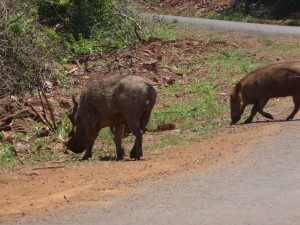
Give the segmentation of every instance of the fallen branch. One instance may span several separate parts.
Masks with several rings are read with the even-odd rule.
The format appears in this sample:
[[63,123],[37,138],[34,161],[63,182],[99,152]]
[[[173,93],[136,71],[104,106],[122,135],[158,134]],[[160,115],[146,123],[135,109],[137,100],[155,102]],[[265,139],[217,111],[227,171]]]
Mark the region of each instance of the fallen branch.
[[[40,119],[44,125],[45,124],[47,127],[48,125],[48,121],[44,120],[43,118],[44,117],[39,114],[41,113],[38,113],[34,107],[33,108],[32,104],[29,104],[29,105],[31,108]],[[52,132],[53,131],[51,126],[49,126],[49,128]]]
[[[33,110],[39,117],[45,125],[49,127],[50,131],[54,131],[57,130],[57,126],[55,121],[56,121],[54,116],[53,109],[47,97],[47,96],[43,90],[41,79],[42,78],[38,78],[37,80],[38,86],[38,93],[43,112],[43,116],[42,116],[36,111],[32,105],[30,105]],[[47,115],[48,114],[46,110],[46,107],[50,115],[52,122],[52,123],[48,120]],[[46,102],[46,106],[44,102],[44,100]]]
[[3,123],[2,126],[5,125],[9,125],[12,121],[13,119],[17,118],[34,117],[35,117],[35,114],[32,112],[27,108],[26,108],[24,109],[23,109],[9,116],[2,118],[1,121]]
[[65,168],[65,166],[49,166],[47,167],[40,167],[34,168],[31,170],[36,170],[51,169],[56,169]]
[[75,60],[76,63],[80,69],[84,72],[85,70],[81,67],[79,62],[77,61],[79,60]]

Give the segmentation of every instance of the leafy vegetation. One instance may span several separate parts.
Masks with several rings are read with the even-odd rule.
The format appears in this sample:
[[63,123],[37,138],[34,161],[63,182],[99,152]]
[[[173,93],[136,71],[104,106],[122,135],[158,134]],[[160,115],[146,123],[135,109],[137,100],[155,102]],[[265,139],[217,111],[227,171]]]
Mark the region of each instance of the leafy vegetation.
[[58,56],[61,52],[57,51],[60,49],[61,41],[60,37],[58,37],[52,29],[45,29],[35,22],[37,17],[36,11],[31,8],[31,4],[29,1],[7,0],[3,0],[0,4],[0,86],[0,98],[10,94],[22,93],[24,90],[33,90],[38,75],[42,75],[46,64]]
[[[178,44],[168,49],[168,55],[164,55],[159,63],[161,68],[175,70],[182,78],[167,86],[158,88],[158,103],[155,108],[148,127],[150,135],[145,135],[144,151],[157,151],[170,146],[199,140],[228,123],[228,103],[226,93],[231,85],[235,83],[245,74],[261,66],[272,63],[279,58],[294,57],[299,57],[297,50],[299,43],[294,42],[290,43],[278,41],[264,37],[256,43],[255,47],[247,47],[247,39],[233,44],[230,39],[219,36],[200,36],[198,31],[189,35],[187,30],[176,23],[172,24],[154,23],[147,26],[148,33],[142,37],[146,39],[157,38],[165,43],[176,43],[185,38],[192,38],[199,37],[196,42],[204,43],[200,50],[194,52],[197,45],[193,40],[185,44]],[[54,76],[62,86],[68,78],[59,70],[54,72],[53,68],[50,75],[46,73],[45,65],[52,59],[66,62],[72,55],[97,53],[99,51],[105,51],[113,47],[119,48],[136,43],[138,38],[134,31],[134,27],[139,25],[134,17],[127,18],[119,12],[117,17],[124,20],[128,29],[122,30],[120,26],[109,30],[109,22],[102,26],[94,26],[86,34],[84,29],[79,32],[71,28],[71,24],[63,24],[63,22],[71,20],[72,13],[67,10],[67,5],[78,1],[23,1],[21,8],[18,1],[14,0],[18,4],[12,5],[5,0],[6,7],[13,10],[9,12],[12,16],[5,18],[18,18],[16,22],[11,19],[7,21],[0,19],[2,25],[5,29],[0,34],[5,39],[0,39],[2,45],[9,43],[11,47],[0,48],[4,55],[0,54],[0,61],[5,59],[6,72],[10,64],[12,69],[18,68],[20,75],[28,76],[29,82],[27,86],[16,90],[23,92],[28,89],[34,88],[36,76]],[[5,132],[0,132],[0,164],[8,164],[12,165],[65,158],[78,159],[82,156],[67,152],[62,146],[53,146],[53,143],[59,143],[61,138],[66,139],[70,128],[69,118],[65,115],[57,121],[58,129],[47,138],[37,138],[36,133],[43,127],[42,123],[33,122],[27,134],[15,134],[9,141],[5,141]],[[94,149],[95,156],[103,160],[114,160],[116,155],[112,135],[109,129],[102,129]],[[167,132],[156,132],[159,124],[172,124],[176,125],[175,129]],[[125,150],[129,151],[133,142],[133,136],[124,139]],[[29,147],[21,150],[16,144],[25,142],[29,143]],[[111,4],[107,9],[117,7],[116,2],[105,2]],[[265,51],[269,52],[259,58],[255,55]],[[26,13],[22,15],[22,9],[28,7]],[[212,47],[217,43],[221,43],[219,48]],[[58,13],[63,18],[53,18]],[[279,51],[281,55],[271,53],[273,51]],[[46,15],[50,8],[55,11]],[[15,93],[12,88],[8,94]],[[130,33],[129,37],[121,32]],[[206,51],[202,51],[202,48],[210,48]],[[100,17],[102,22],[107,17]],[[30,7],[34,2],[36,7]],[[4,70],[0,74],[3,78]],[[173,58],[168,58],[172,53]],[[9,28],[4,24],[10,24]],[[176,97],[178,93],[183,95]],[[19,47],[14,46],[17,42]],[[45,20],[41,20],[42,15]]]
[[287,0],[289,1],[282,0],[278,0],[274,1],[270,0],[236,0],[227,8],[221,12],[217,13],[211,13],[206,16],[207,18],[225,20],[232,20],[244,22],[259,22],[265,20],[269,21],[274,20],[273,24],[274,23],[285,24],[285,25],[298,26],[300,23],[299,15],[298,17],[297,13],[300,9],[300,2],[297,0]]
[[[51,65],[49,62],[57,61],[66,62],[74,55],[81,54],[88,54],[98,51],[104,51],[115,47],[119,48],[133,44],[140,39],[139,33],[141,29],[140,20],[135,12],[129,6],[129,1],[95,0],[87,0],[83,1],[73,0],[51,0],[47,1],[37,0],[3,0],[0,5],[0,98],[12,94],[16,94],[35,89],[37,85],[37,79],[41,82],[48,78],[52,77]],[[62,70],[60,76],[64,76]]]
[[269,0],[236,0],[230,8],[232,10],[237,10],[243,13],[244,14],[254,15],[257,17],[261,17],[268,18],[266,17],[279,18],[283,18],[300,9],[300,2],[297,0],[275,0],[277,1]]

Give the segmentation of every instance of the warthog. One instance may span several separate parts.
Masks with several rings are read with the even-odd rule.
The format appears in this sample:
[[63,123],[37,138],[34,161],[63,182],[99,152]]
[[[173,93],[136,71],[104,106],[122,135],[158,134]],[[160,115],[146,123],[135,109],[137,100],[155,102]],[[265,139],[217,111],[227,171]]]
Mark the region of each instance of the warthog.
[[298,111],[300,106],[300,62],[287,62],[285,63],[281,63],[269,66],[252,72],[247,75],[236,84],[230,96],[231,116],[231,124],[237,123],[240,119],[246,106],[250,104],[254,104],[250,115],[243,123],[251,123],[256,113],[258,112],[265,117],[269,119],[273,119],[272,115],[263,111],[264,106],[265,106],[270,98],[292,96],[294,104],[294,109],[290,115],[285,120],[292,120],[295,115]]
[[66,147],[76,153],[82,153],[85,149],[86,151],[82,159],[85,160],[92,157],[92,149],[95,140],[98,135],[100,129],[106,127],[110,127],[113,132],[117,155],[117,159],[121,160],[125,155],[121,142],[124,132],[124,128],[128,127],[130,131],[136,138],[132,149],[130,153],[130,157],[139,160],[143,154],[142,149],[142,143],[143,133],[149,121],[151,113],[156,101],[157,94],[152,82],[148,79],[137,76],[126,76],[116,75],[103,77],[91,81],[83,91],[80,97],[79,103],[73,96],[73,108],[69,117],[73,126],[69,135],[70,139],[66,143]]

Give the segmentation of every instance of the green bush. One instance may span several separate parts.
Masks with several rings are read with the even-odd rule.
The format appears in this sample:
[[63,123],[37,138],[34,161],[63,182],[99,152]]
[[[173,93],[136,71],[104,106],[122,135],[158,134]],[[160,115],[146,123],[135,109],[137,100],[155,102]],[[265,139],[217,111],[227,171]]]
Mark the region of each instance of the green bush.
[[111,0],[56,0],[46,1],[36,0],[36,4],[38,5],[39,18],[40,22],[47,25],[52,27],[55,26],[59,27],[65,30],[69,30],[75,37],[77,41],[82,34],[85,38],[90,38],[91,32],[94,27],[99,25],[102,26],[106,21],[110,19],[109,15],[111,11],[113,5]]
[[36,84],[36,79],[39,74],[41,78],[48,75],[45,70],[45,65],[50,61],[58,57],[60,53],[58,50],[61,49],[61,41],[58,35],[56,35],[54,30],[44,28],[37,23],[37,13],[36,9],[32,7],[32,2],[29,0],[19,1],[21,0],[2,0],[0,7],[0,98],[8,95],[21,93],[25,91],[34,89]]
[[47,66],[50,62],[60,60],[64,62],[73,55],[80,54],[90,54],[96,51],[101,51],[113,47],[121,47],[133,44],[138,41],[139,37],[138,33],[140,29],[140,20],[134,10],[129,7],[131,5],[129,1],[113,0],[6,0],[1,0],[0,7],[0,98],[12,94],[16,94],[35,89],[37,78],[42,79],[52,77],[51,67]]
[[279,18],[283,18],[300,9],[300,1],[298,0],[235,0],[232,5],[229,11],[232,12],[239,12],[241,13],[255,16],[259,18],[270,18],[268,17],[279,19]]
[[35,0],[38,6],[39,20],[41,23],[50,27],[56,27],[56,29],[68,35],[66,36],[72,35],[75,39],[75,41],[82,41],[82,39],[98,39],[105,40],[105,45],[114,45],[118,47],[134,43],[138,38],[136,35],[135,30],[139,25],[140,20],[132,8],[132,2],[125,0],[57,0],[47,1]]

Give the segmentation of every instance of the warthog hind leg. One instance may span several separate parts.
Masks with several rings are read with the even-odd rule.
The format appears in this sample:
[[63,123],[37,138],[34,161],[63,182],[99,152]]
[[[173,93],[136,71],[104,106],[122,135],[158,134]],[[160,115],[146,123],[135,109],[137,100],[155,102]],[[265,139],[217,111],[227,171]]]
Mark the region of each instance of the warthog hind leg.
[[292,120],[296,114],[299,110],[300,106],[300,95],[294,95],[293,98],[294,105],[294,109],[290,115],[285,119],[287,120]]
[[124,131],[124,125],[119,125],[114,127],[114,140],[116,148],[117,159],[119,160],[123,160],[123,159],[125,155],[124,149],[122,145],[122,138]]

